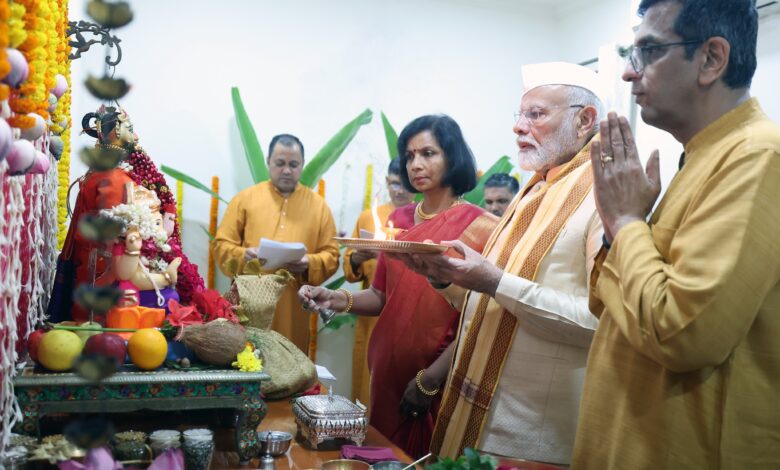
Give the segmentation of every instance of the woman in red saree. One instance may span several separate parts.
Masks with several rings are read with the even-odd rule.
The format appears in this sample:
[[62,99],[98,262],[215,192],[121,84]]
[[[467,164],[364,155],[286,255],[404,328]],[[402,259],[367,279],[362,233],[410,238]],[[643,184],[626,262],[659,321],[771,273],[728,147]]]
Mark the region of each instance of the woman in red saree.
[[[350,311],[362,315],[380,315],[368,346],[368,363],[371,376],[369,423],[413,457],[421,457],[427,453],[441,397],[438,391],[445,379],[449,364],[439,358],[454,339],[459,315],[435,290],[426,278],[410,270],[399,260],[380,255],[372,287],[354,294]],[[480,253],[498,219],[479,207],[463,202],[461,196],[475,187],[477,179],[474,159],[456,122],[446,115],[418,117],[404,128],[398,140],[402,183],[411,191],[424,194],[421,202],[396,209],[389,218],[394,227],[409,229],[397,236],[397,240],[422,242],[428,240],[435,242],[459,239]],[[344,311],[351,300],[345,291],[331,291],[322,287],[303,286],[299,292],[302,302],[309,307],[321,307]]]

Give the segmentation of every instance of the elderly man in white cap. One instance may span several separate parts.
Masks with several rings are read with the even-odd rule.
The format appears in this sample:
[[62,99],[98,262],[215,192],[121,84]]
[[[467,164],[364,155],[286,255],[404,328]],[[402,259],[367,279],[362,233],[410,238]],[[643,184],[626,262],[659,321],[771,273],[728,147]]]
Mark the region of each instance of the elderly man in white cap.
[[[592,192],[590,145],[603,113],[603,89],[595,72],[574,64],[550,63],[523,67],[524,91],[515,126],[521,168],[536,173],[511,204],[481,255],[456,241],[448,243],[464,256],[464,260],[440,255],[401,255],[408,266],[428,276],[431,283],[458,309],[464,306],[454,368],[449,375],[431,447],[435,455],[456,457],[467,447],[498,455],[559,464],[570,463],[583,380],[589,346],[598,322],[588,309],[589,274],[602,243],[603,232]],[[420,378],[421,385],[428,390],[437,389],[446,378],[447,365],[433,364]]]

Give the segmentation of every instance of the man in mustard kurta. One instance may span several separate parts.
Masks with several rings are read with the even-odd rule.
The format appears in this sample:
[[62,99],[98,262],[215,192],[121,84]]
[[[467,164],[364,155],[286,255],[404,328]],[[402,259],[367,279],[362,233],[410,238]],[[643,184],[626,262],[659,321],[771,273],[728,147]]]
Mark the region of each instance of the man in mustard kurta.
[[[355,329],[355,336],[352,360],[353,365],[352,376],[352,399],[358,399],[365,404],[369,403],[369,374],[366,357],[367,351],[367,345],[378,317],[358,316]],[[350,282],[362,282],[362,289],[367,289],[372,282],[377,263],[376,252],[347,249],[344,255],[343,267],[346,280]],[[386,179],[387,189],[392,201],[377,207],[377,214],[383,227],[386,225],[389,216],[395,208],[410,204],[414,200],[414,195],[405,189],[400,179],[400,159],[397,157],[392,159],[388,167],[388,173]],[[355,239],[360,237],[361,229],[372,233],[376,230],[374,223],[372,209],[363,210],[359,217],[352,235]]]
[[650,158],[646,171],[641,165],[627,120],[612,114],[601,125],[601,145],[593,145],[594,190],[606,237],[592,279],[591,311],[601,316],[589,357],[572,469],[777,469],[780,463],[780,279],[780,127],[768,119],[748,90],[756,67],[757,13],[754,0],[642,0],[639,11],[642,18],[623,78],[631,83],[644,122],[669,132],[686,147],[678,172],[647,223],[646,219],[660,191],[657,151]]
[[332,213],[323,198],[298,183],[304,162],[304,149],[299,139],[289,134],[274,136],[269,147],[268,166],[271,181],[262,182],[244,190],[235,196],[228,206],[218,230],[213,247],[216,260],[223,272],[226,261],[233,259],[240,259],[239,273],[245,262],[257,257],[257,248],[261,238],[284,242],[303,242],[308,253],[301,259],[283,267],[295,275],[295,281],[285,288],[279,300],[273,321],[272,328],[287,337],[305,353],[308,349],[309,330],[309,314],[303,311],[297,299],[297,291],[302,284],[320,285],[338,269],[338,247],[333,238],[336,234]]

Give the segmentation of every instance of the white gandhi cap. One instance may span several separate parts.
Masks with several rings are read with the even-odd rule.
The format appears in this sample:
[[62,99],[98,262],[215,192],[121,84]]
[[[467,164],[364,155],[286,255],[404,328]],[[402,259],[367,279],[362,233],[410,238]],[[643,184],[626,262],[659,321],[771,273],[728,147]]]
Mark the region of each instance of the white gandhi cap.
[[581,87],[594,93],[601,101],[603,106],[607,107],[607,89],[602,79],[595,71],[580,65],[563,62],[549,62],[522,66],[521,70],[524,88],[523,95],[535,88],[547,85],[565,85]]

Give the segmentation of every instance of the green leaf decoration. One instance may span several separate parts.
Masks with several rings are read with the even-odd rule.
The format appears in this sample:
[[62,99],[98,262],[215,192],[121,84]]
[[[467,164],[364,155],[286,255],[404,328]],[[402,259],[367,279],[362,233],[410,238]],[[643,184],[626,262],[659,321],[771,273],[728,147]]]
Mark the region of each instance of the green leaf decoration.
[[384,113],[385,112],[381,112],[381,117],[388,149],[390,159],[397,155],[397,146],[398,136],[395,130],[392,126]]
[[203,191],[227,204],[228,202],[226,201],[208,187],[192,177],[165,165],[161,165],[160,170],[164,173],[180,181]]
[[209,240],[213,242],[215,240],[215,236],[210,233],[205,227],[201,226],[199,227],[205,232],[209,239]]
[[371,109],[366,109],[334,135],[303,169],[300,182],[303,185],[313,188],[327,171],[337,160],[355,136],[361,127],[371,122],[373,115]]
[[508,156],[502,156],[485,172],[479,180],[477,186],[471,191],[463,195],[464,199],[470,203],[480,206],[484,203],[484,186],[485,182],[492,174],[499,173],[508,173],[512,170],[513,166]]
[[330,290],[335,290],[340,288],[344,284],[346,280],[344,276],[341,276],[341,277],[333,281],[324,287]]
[[357,315],[353,314],[343,314],[334,316],[329,322],[318,331],[318,333],[326,329],[333,330],[337,330],[345,326],[350,326],[354,327],[355,323],[356,323]]
[[250,172],[255,183],[259,183],[269,179],[269,175],[264,154],[260,145],[254,128],[246,112],[237,87],[232,87],[231,92],[236,121],[244,148]]

